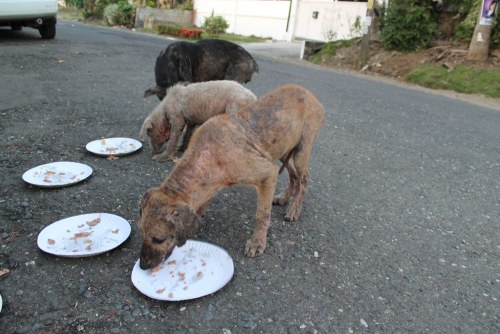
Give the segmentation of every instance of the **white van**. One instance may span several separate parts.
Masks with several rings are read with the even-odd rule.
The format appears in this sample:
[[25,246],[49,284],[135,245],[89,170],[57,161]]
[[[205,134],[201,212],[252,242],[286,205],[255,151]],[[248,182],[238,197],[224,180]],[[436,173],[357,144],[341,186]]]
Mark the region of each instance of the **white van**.
[[20,30],[24,27],[30,27],[39,30],[41,37],[45,39],[53,39],[56,34],[56,27],[58,7],[58,0],[0,0],[0,26],[10,26],[12,30]]

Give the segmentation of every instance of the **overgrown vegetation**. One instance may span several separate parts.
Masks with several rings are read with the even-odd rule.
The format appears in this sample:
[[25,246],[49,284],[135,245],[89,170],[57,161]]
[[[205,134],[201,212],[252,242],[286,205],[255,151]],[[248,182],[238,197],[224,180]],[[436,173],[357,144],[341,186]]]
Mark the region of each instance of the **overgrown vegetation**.
[[205,17],[205,21],[204,22],[203,27],[210,37],[218,37],[222,34],[224,34],[229,25],[226,20],[222,16],[214,15],[213,11],[210,17]]
[[332,41],[327,43],[323,46],[319,52],[314,55],[309,60],[314,63],[319,64],[323,63],[327,59],[336,55],[338,49],[350,47],[360,39],[358,38],[354,38],[349,40],[342,40]]
[[413,51],[417,49],[429,47],[432,43],[437,27],[436,17],[431,9],[431,5],[426,1],[406,0],[390,1],[382,25],[381,36],[381,40],[385,48],[389,50],[408,51]]
[[[460,43],[469,44],[472,37],[479,16],[482,0],[444,0],[440,3],[432,0],[391,0],[382,19],[380,20],[381,40],[385,48],[389,50],[395,50],[408,52],[432,46],[435,40],[437,31],[439,27],[441,14],[446,13],[454,13],[452,38],[454,42]],[[493,24],[490,44],[490,48],[500,48],[500,15],[498,10]]]
[[129,4],[126,0],[122,0],[117,3],[109,4],[111,5],[106,6],[103,13],[103,17],[106,23],[111,26],[119,25],[123,26],[132,27],[133,25],[132,17],[133,15],[133,6]]
[[470,94],[474,94],[478,93],[497,98],[500,97],[500,68],[489,69],[471,68],[461,65],[450,71],[446,68],[442,66],[430,65],[422,65],[408,76],[407,81],[429,88],[452,90],[458,92]]

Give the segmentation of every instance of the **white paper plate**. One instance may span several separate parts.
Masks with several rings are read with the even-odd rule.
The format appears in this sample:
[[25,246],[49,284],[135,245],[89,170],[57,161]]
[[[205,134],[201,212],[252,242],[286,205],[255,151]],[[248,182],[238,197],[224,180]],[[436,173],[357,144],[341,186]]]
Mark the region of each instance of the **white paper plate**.
[[61,161],[37,166],[25,172],[22,176],[24,181],[33,185],[41,187],[61,187],[71,185],[82,181],[90,176],[93,172],[91,167],[82,163]]
[[92,141],[85,146],[88,151],[98,155],[105,156],[120,156],[130,154],[138,150],[142,147],[142,143],[134,139],[128,138],[106,138],[98,140]]
[[133,269],[131,277],[133,283],[138,290],[147,296],[154,299],[170,301],[176,301],[187,300],[201,297],[215,292],[225,286],[230,280],[234,273],[234,267],[232,259],[228,253],[223,249],[217,246],[200,241],[188,240],[184,246],[180,247],[176,247],[168,259],[160,264],[158,271],[146,270],[140,269],[138,260]]
[[67,257],[85,257],[100,254],[108,251],[122,244],[129,237],[131,230],[131,226],[126,220],[116,215],[105,213],[91,213],[71,217],[60,220],[46,227],[39,233],[37,241],[39,249],[51,254]]

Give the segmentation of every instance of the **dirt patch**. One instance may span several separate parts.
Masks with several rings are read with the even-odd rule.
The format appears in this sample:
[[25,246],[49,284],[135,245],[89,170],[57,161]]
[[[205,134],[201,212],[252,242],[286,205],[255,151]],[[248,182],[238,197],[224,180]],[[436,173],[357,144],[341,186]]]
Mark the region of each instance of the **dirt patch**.
[[435,64],[444,66],[447,68],[452,69],[461,64],[478,67],[487,68],[493,68],[499,66],[500,62],[500,50],[496,49],[490,52],[490,56],[487,62],[482,64],[476,64],[469,62],[466,58],[468,50],[468,45],[454,45],[450,43],[443,42],[431,48],[408,53],[385,50],[379,41],[372,41],[370,44],[367,64],[360,69],[358,62],[361,48],[360,42],[356,43],[350,47],[342,48],[338,50],[335,56],[323,59],[323,64],[329,66],[345,70],[354,70],[397,79],[404,79],[409,73],[422,64]]

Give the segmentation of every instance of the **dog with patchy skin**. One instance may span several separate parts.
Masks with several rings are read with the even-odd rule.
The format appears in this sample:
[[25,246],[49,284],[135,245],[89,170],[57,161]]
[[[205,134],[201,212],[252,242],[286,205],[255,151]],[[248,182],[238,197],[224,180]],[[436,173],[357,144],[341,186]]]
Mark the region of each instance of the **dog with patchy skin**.
[[[172,171],[159,187],[148,190],[142,198],[140,206],[140,227],[143,239],[140,260],[140,268],[145,269],[157,267],[164,259],[168,258],[176,246],[182,246],[188,238],[195,234],[207,207],[213,198],[221,189],[235,185],[248,185],[256,189],[258,201],[256,216],[256,226],[252,237],[245,244],[245,255],[252,257],[263,254],[266,246],[272,204],[285,205],[293,197],[286,211],[285,219],[291,221],[297,220],[301,212],[308,179],[308,168],[314,142],[324,122],[325,114],[323,106],[310,91],[298,85],[289,84],[280,87],[262,96],[254,103],[243,107],[239,112],[222,114],[210,119],[196,130],[187,149]],[[289,185],[281,194],[274,196],[279,172],[284,166],[289,174]],[[282,168],[274,163],[279,159],[283,164]]]
[[[169,89],[166,97],[145,120],[140,132],[141,140],[147,134],[150,146],[156,154],[152,157],[156,161],[161,162],[172,159],[185,127],[186,131],[181,150],[185,149],[196,127],[202,124],[212,117],[221,113],[238,111],[243,105],[255,101],[256,97],[251,91],[235,81],[224,80],[195,83],[186,85],[178,84]],[[167,142],[166,149],[162,152],[163,146]]]

